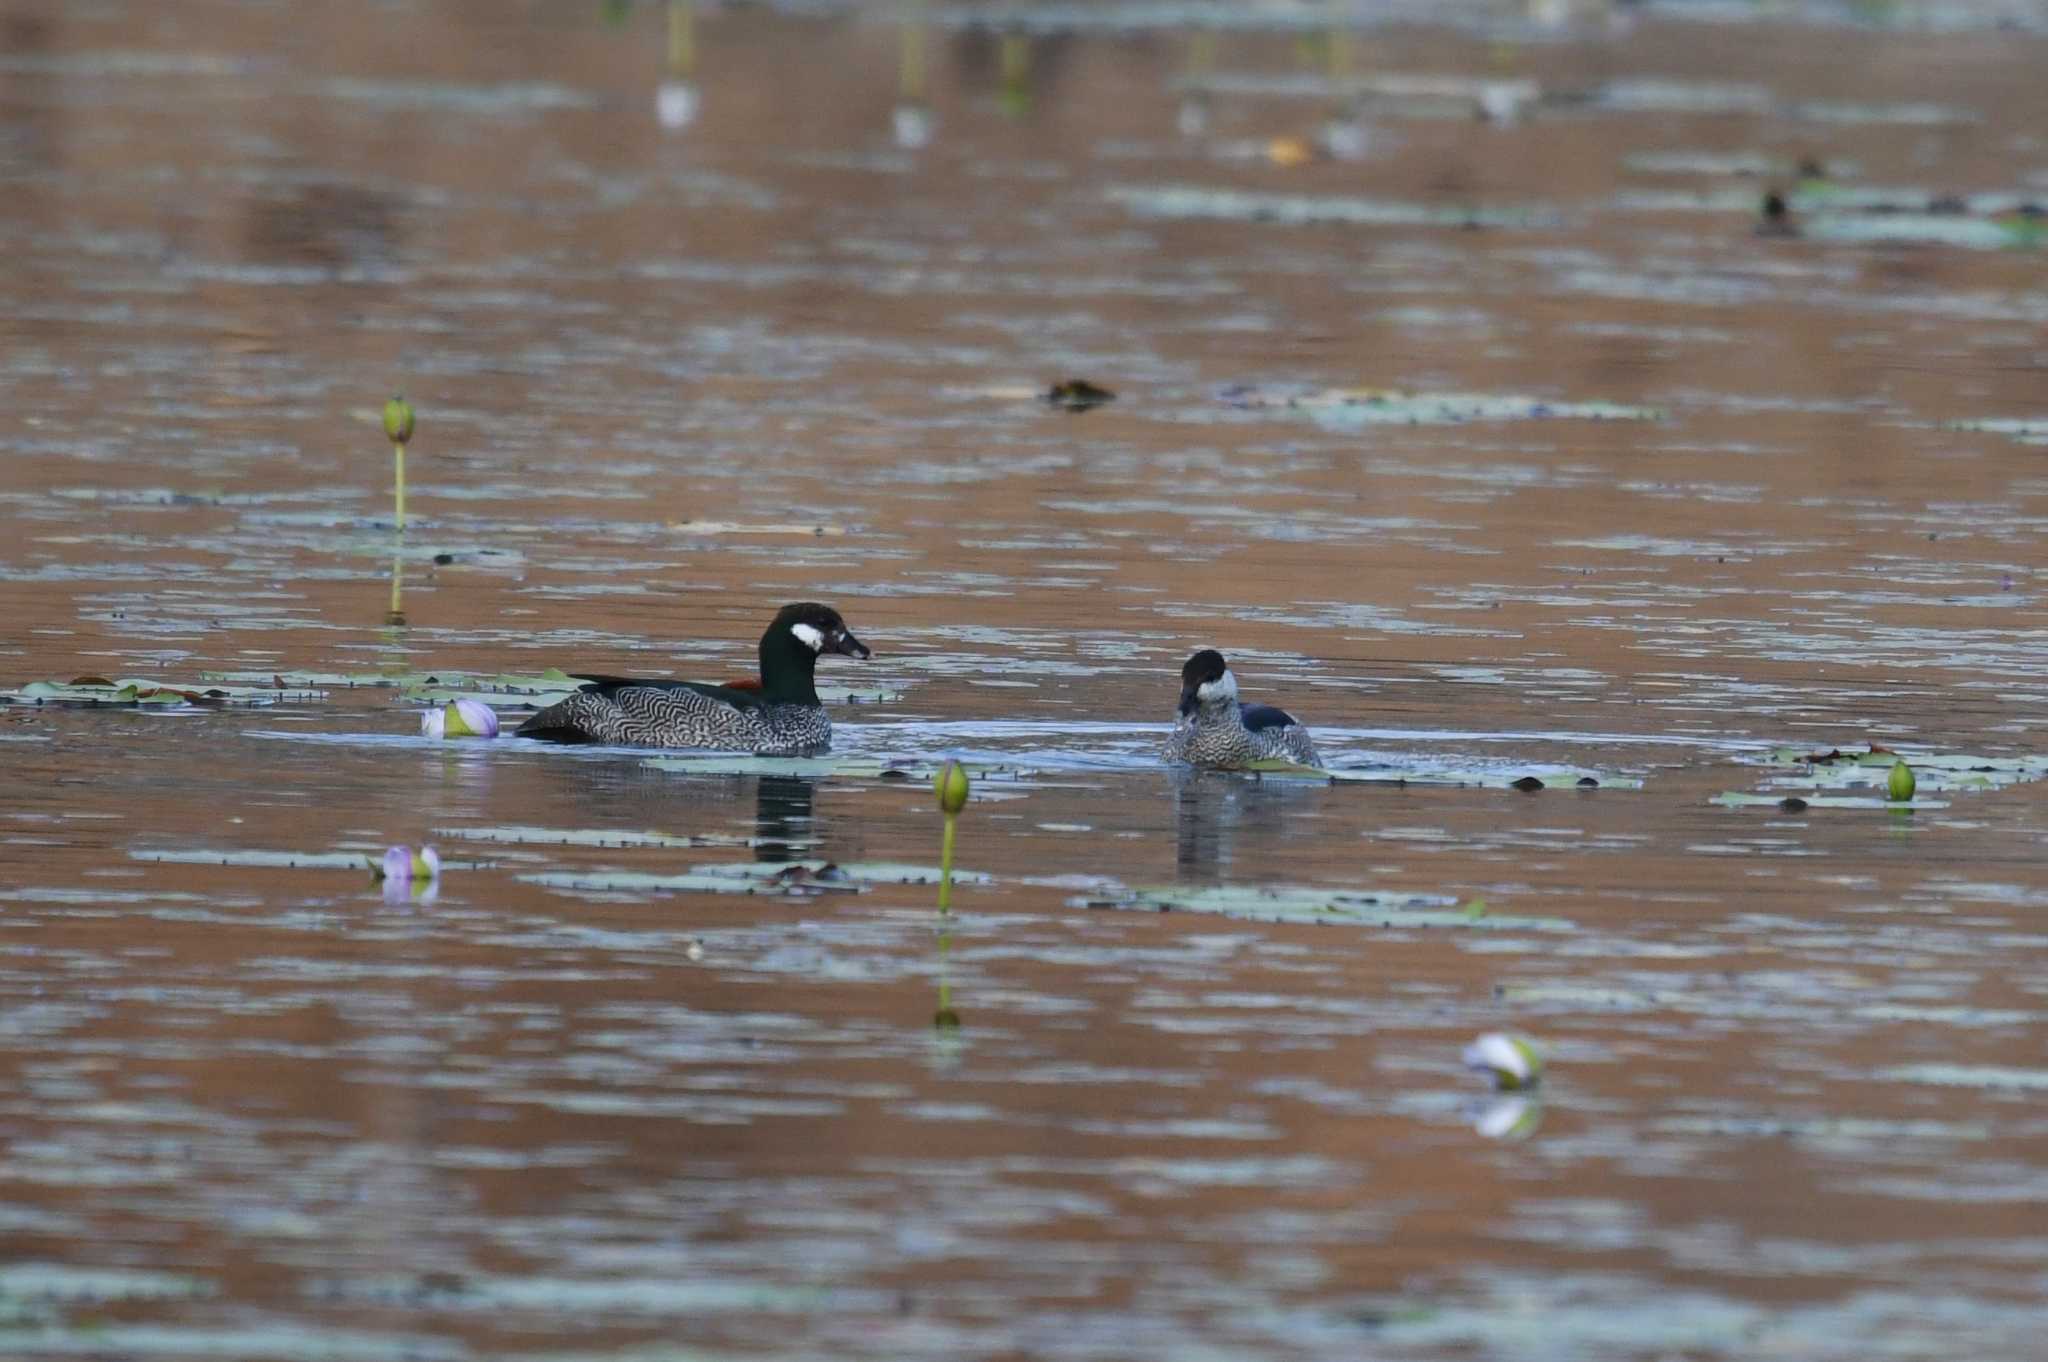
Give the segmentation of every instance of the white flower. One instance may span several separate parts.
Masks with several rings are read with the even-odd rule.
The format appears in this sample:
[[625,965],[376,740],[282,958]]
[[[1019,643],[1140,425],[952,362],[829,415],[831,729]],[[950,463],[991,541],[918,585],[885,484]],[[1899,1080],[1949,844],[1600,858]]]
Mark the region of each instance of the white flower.
[[499,721],[493,709],[481,701],[466,698],[453,701],[445,706],[426,711],[421,718],[421,731],[424,736],[435,739],[468,737],[495,738],[499,732]]
[[1462,1055],[1463,1062],[1468,1068],[1491,1075],[1497,1087],[1503,1090],[1514,1090],[1533,1086],[1540,1080],[1544,1066],[1543,1056],[1533,1041],[1523,1037],[1494,1032],[1482,1035],[1465,1048]]
[[437,850],[430,846],[416,850],[404,844],[389,847],[374,868],[377,877],[382,883],[384,900],[389,903],[431,902],[436,896],[441,865]]

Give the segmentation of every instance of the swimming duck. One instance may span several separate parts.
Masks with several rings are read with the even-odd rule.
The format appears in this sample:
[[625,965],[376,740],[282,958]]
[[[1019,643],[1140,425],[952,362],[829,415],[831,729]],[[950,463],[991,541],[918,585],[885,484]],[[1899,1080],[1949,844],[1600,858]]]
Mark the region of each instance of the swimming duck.
[[746,752],[770,756],[814,755],[830,750],[831,726],[815,690],[814,673],[819,655],[828,652],[864,659],[872,655],[833,608],[812,601],[783,606],[759,640],[760,679],[726,684],[578,675],[583,684],[576,693],[542,709],[517,730],[517,736],[560,743],[647,746]]
[[1256,760],[1278,758],[1313,766],[1320,765],[1308,730],[1285,711],[1266,705],[1244,705],[1239,701],[1236,681],[1220,651],[1205,649],[1194,654],[1183,666],[1179,717],[1165,747],[1166,760],[1208,767],[1240,768]]

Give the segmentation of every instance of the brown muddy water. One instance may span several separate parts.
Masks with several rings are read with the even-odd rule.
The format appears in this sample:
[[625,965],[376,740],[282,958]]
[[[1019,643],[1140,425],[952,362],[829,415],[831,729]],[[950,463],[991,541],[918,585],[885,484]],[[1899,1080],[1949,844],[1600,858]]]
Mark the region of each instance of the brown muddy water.
[[[2039,745],[2048,686],[2048,265],[2036,203],[2048,199],[2048,41],[2034,5],[1817,3],[1359,7],[1114,5],[965,10],[404,0],[375,5],[0,3],[0,449],[0,859],[0,1356],[29,1358],[1992,1359],[2041,1357],[2048,1266],[2048,886]],[[743,672],[776,605],[831,600],[878,655],[831,663],[838,760],[783,768],[419,737],[422,695],[560,667],[718,678]],[[1155,759],[1191,649],[1230,653],[1249,694],[1302,715],[1343,780],[1173,775]],[[257,687],[205,705],[37,705],[32,683],[88,677]],[[934,760],[975,765],[951,921],[934,913]],[[1458,1054],[1492,1029],[1535,1037],[1550,1066],[1532,1097],[1495,1098]],[[406,531],[396,537],[379,405],[396,388],[418,405]],[[382,894],[363,862],[397,843],[439,847],[433,892]],[[1876,743],[1920,772],[1911,808],[1882,807],[1887,768],[1790,760]],[[1070,376],[1115,389],[1116,402],[1071,414],[1036,397]],[[1754,230],[1766,190],[1788,194],[1793,233]],[[768,879],[794,860],[849,872]]]

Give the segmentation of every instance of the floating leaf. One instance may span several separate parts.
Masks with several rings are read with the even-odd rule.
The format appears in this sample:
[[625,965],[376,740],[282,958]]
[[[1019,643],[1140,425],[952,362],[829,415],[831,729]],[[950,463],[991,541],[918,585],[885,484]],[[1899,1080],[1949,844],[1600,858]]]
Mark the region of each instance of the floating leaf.
[[1602,773],[1596,776],[1567,767],[1537,767],[1542,774],[1512,774],[1514,768],[1503,769],[1414,766],[1309,767],[1283,759],[1262,759],[1241,768],[1262,778],[1324,780],[1333,783],[1354,783],[1514,789],[1527,792],[1546,788],[1548,784],[1571,784],[1584,789],[1641,789],[1641,780]]
[[444,827],[434,829],[434,836],[446,839],[508,845],[580,846],[602,848],[652,847],[683,848],[751,845],[752,839],[716,834],[682,835],[643,830],[597,829],[553,829],[534,826],[502,825],[489,827],[466,828]]
[[[793,758],[710,753],[649,758],[644,764],[649,768],[685,774],[754,775],[927,781],[934,777],[941,763],[938,759],[892,760],[848,755]],[[1020,765],[964,762],[960,763],[971,779],[1019,779],[1037,773]]]
[[[174,847],[130,850],[129,855],[132,861],[234,866],[249,868],[338,869],[362,870],[366,864],[378,865],[378,855],[362,851],[316,852],[245,849],[185,848]],[[442,861],[440,869],[475,869],[482,863]]]
[[[929,885],[937,883],[941,876],[941,867],[889,862],[859,862],[840,864],[818,860],[797,862],[759,862],[693,866],[690,873],[694,875],[728,876],[775,882],[803,882],[803,876],[791,874],[800,870],[828,884],[834,879],[855,884]],[[983,873],[956,869],[952,875],[956,881],[981,884],[993,883],[993,877]]]
[[70,705],[171,706],[187,704],[209,706],[266,706],[286,702],[303,703],[327,698],[321,690],[222,684],[183,685],[144,679],[105,680],[95,677],[83,677],[69,682],[35,681],[0,695],[0,703],[22,705],[59,704]]
[[1370,425],[1451,425],[1479,421],[1514,421],[1550,419],[1657,421],[1666,418],[1661,409],[1594,401],[1557,401],[1523,395],[1458,392],[1404,392],[1388,389],[1332,389],[1302,392],[1235,387],[1225,389],[1220,396],[1225,404],[1238,409],[1301,412],[1325,427],[1343,428]]
[[1737,792],[1727,792],[1713,797],[1712,803],[1726,807],[1773,807],[1785,812],[1802,812],[1810,808],[1927,810],[1944,809],[1950,806],[1945,801],[1918,799],[1908,802],[1893,801],[1888,798],[1838,795],[1813,795],[1793,797]]
[[[1984,756],[1950,753],[1900,753],[1875,745],[1864,751],[1780,747],[1749,761],[1770,769],[1766,783],[1781,792],[1856,791],[1891,794],[1892,771],[1909,761],[1915,795],[2003,788],[2048,777],[2048,756]],[[1927,800],[1915,798],[1917,806],[1928,807]]]
[[1445,927],[1556,932],[1575,931],[1575,925],[1566,919],[1487,913],[1475,916],[1458,907],[1455,896],[1425,893],[1324,889],[1290,886],[1243,887],[1227,886],[1137,887],[1106,895],[1070,900],[1075,907],[1207,913],[1255,921],[1332,922],[1391,928],[1426,928]]

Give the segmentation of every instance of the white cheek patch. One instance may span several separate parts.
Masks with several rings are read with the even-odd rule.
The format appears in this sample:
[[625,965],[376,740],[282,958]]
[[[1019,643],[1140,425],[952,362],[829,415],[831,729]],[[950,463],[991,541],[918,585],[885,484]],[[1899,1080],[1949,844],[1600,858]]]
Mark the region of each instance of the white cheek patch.
[[825,636],[821,631],[809,624],[800,622],[791,626],[791,632],[814,651],[821,651],[825,643]]
[[1238,692],[1233,673],[1226,669],[1223,676],[1213,681],[1203,683],[1197,690],[1197,695],[1200,700],[1210,702],[1236,699]]

